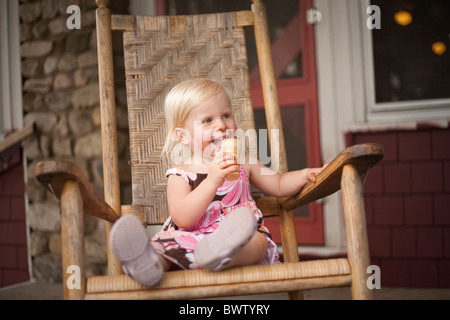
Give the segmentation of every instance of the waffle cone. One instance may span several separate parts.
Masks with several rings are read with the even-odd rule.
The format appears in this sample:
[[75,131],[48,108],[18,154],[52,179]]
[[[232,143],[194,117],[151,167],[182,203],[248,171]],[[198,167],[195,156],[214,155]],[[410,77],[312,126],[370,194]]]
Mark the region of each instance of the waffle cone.
[[[240,155],[241,146],[241,142],[238,139],[232,138],[228,139],[224,139],[222,142],[222,146],[221,150],[222,152],[231,153],[235,156],[236,159],[238,159]],[[239,179],[240,175],[239,169],[239,165],[231,165],[235,167],[236,167],[237,172],[234,172],[228,175],[227,175],[226,179],[230,181],[233,181]]]

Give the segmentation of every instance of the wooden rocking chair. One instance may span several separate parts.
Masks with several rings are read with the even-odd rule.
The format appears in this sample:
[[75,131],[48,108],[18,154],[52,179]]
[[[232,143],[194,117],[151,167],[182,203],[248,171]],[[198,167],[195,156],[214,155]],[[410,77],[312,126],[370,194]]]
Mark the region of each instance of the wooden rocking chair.
[[[301,298],[303,289],[351,285],[353,299],[371,299],[371,292],[367,287],[367,268],[370,264],[365,219],[362,186],[360,176],[383,157],[383,147],[377,144],[356,145],[341,152],[318,177],[315,184],[309,183],[296,196],[286,199],[264,197],[257,199],[257,204],[265,216],[278,215],[280,220],[284,262],[272,265],[238,267],[219,272],[202,270],[168,271],[157,286],[146,288],[122,273],[121,266],[108,249],[108,275],[86,278],[83,226],[83,213],[99,217],[107,221],[107,238],[111,224],[125,214],[136,214],[145,225],[162,224],[168,215],[165,193],[165,171],[169,165],[160,156],[166,132],[163,108],[164,97],[174,85],[189,78],[202,77],[216,80],[226,87],[231,95],[234,115],[239,127],[245,130],[254,127],[243,27],[254,26],[261,76],[268,129],[281,128],[281,119],[272,64],[265,9],[262,2],[253,0],[252,10],[217,14],[166,17],[110,15],[107,1],[97,0],[97,29],[103,149],[104,200],[89,184],[75,165],[67,161],[48,161],[39,163],[36,168],[37,179],[55,193],[61,200],[64,294],[65,299],[176,299],[227,296],[288,291],[291,298]],[[299,262],[292,209],[333,193],[341,188],[342,192],[348,250],[348,258]],[[116,122],[111,30],[123,31],[130,137],[133,201],[132,205],[120,205],[120,194],[116,134]],[[71,274],[67,272],[69,266],[78,266],[81,274],[81,288],[70,288],[65,284]],[[283,132],[280,130],[280,162],[274,164],[282,172],[287,171]]]

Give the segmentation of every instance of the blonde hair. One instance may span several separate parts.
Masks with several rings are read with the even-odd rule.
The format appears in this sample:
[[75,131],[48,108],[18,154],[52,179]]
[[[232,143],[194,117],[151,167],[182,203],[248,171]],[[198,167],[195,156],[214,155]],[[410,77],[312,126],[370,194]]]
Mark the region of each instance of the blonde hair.
[[174,130],[183,126],[186,118],[191,110],[196,106],[211,97],[220,93],[224,93],[229,98],[229,96],[224,87],[218,83],[214,81],[206,79],[192,79],[180,83],[171,89],[165,100],[165,116],[168,130],[168,134],[163,148],[162,155],[168,157],[171,162],[176,163],[180,163],[184,157],[178,154],[188,151],[186,149],[182,150],[184,145],[179,142],[174,134]]

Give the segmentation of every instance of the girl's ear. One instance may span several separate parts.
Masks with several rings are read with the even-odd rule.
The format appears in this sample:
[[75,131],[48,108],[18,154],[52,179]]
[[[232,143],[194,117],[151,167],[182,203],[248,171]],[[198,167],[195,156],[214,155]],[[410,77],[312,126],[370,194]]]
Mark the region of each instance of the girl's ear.
[[190,143],[190,135],[188,130],[181,128],[175,128],[174,130],[174,134],[179,141],[183,144],[185,145],[189,145]]

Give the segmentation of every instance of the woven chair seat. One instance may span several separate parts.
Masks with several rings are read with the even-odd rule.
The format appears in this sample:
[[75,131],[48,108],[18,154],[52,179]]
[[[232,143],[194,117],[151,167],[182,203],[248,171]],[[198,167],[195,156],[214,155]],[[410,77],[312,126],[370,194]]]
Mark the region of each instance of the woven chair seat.
[[[328,281],[332,284],[347,285],[351,283],[350,268],[347,259],[341,258],[291,263],[280,263],[272,265],[238,267],[220,272],[214,272],[206,270],[187,270],[166,272],[158,285],[150,288],[143,286],[125,275],[109,276],[96,276],[88,278],[87,287],[87,298],[96,299],[114,296],[120,291],[120,297],[124,298],[123,293],[131,299],[138,295],[142,298],[161,299],[178,298],[185,287],[193,291],[197,290],[196,298],[230,295],[230,289],[234,295],[238,289],[243,294],[249,294],[255,290],[257,285],[267,292],[276,292],[284,289],[288,291],[289,287],[297,287],[303,283],[304,288],[314,287],[318,279],[323,287],[323,281]],[[211,286],[218,286],[222,289],[211,293]],[[223,288],[222,285],[230,285],[229,290]],[[208,286],[208,290],[201,289]]]

